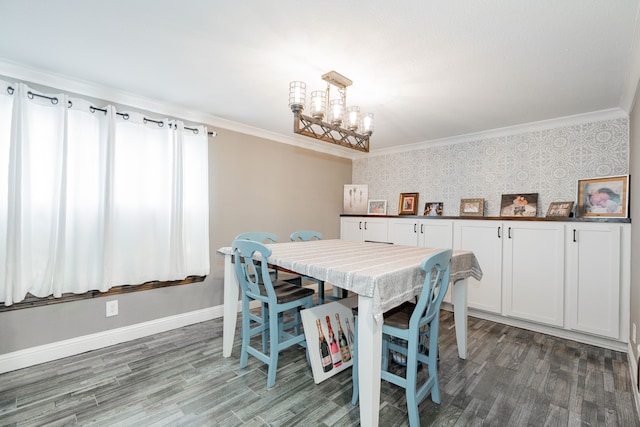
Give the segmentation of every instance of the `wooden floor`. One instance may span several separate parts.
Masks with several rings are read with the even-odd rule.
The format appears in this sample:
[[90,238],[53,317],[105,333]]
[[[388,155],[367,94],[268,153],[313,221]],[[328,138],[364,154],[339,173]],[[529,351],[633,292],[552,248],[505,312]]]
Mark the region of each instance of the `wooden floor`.
[[[266,390],[266,368],[251,356],[247,369],[239,370],[239,339],[230,358],[222,358],[222,319],[217,319],[56,361],[0,375],[0,426],[83,425],[126,426],[359,426],[359,408],[351,405],[351,371],[347,370],[318,385],[314,384],[310,368],[306,364],[304,351],[298,348],[285,351],[274,389]],[[420,406],[421,423],[429,426],[640,426],[633,403],[632,386],[625,354],[574,342],[474,318],[469,319],[469,359],[458,360],[451,313],[443,311],[440,341],[440,382],[442,390],[442,404],[436,405],[428,398]],[[382,381],[380,426],[408,426],[403,390]]]

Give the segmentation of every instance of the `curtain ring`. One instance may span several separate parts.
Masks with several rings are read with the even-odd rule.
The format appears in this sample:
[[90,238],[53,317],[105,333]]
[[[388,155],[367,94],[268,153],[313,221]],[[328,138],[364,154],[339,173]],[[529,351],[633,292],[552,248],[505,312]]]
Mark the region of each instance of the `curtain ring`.
[[11,95],[15,94],[14,93],[14,88],[10,86],[7,87],[7,92]]

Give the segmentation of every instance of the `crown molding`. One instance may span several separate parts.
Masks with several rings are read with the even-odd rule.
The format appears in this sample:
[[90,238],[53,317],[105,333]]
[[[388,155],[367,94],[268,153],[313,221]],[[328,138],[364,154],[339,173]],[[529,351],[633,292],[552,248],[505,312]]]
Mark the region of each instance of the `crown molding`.
[[372,156],[387,155],[407,152],[437,146],[451,145],[465,142],[502,137],[562,127],[571,126],[600,121],[625,118],[628,119],[628,114],[621,107],[603,110],[534,122],[456,136],[443,138],[395,147],[373,150],[368,154]]
[[70,92],[80,95],[123,105],[137,109],[146,110],[153,113],[179,118],[186,121],[204,124],[209,128],[222,129],[270,140],[343,158],[353,159],[354,153],[349,149],[328,144],[319,144],[311,139],[302,137],[284,135],[236,122],[209,114],[145,97],[117,89],[78,79],[46,72],[4,59],[0,57],[0,75],[5,77],[52,88],[56,90]]
[[[597,121],[628,117],[628,113],[620,108],[609,109],[484,131],[394,147],[379,149],[373,149],[368,153],[362,153],[332,144],[321,143],[310,138],[297,135],[283,135],[184,107],[148,98],[142,96],[90,82],[42,71],[0,58],[0,75],[19,80],[106,101],[124,105],[134,108],[178,118],[187,121],[203,124],[210,128],[223,129],[294,146],[330,155],[353,160],[375,156],[402,153],[437,146],[455,144],[474,140],[508,136],[516,134]],[[640,76],[640,56],[639,54],[638,72]]]

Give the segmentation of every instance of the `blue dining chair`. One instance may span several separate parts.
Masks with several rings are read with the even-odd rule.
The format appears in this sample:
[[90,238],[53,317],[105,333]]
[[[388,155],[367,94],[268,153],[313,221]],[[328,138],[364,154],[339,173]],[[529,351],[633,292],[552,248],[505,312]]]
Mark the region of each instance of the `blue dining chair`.
[[[416,303],[406,302],[384,314],[382,350],[381,378],[405,389],[410,427],[420,427],[418,405],[430,391],[432,401],[439,404],[441,400],[438,378],[438,339],[440,306],[449,286],[452,249],[438,251],[424,259],[420,267],[426,274],[422,290]],[[392,373],[388,369],[389,351],[400,353],[406,360],[406,377]],[[352,404],[357,404],[359,392],[358,386],[357,323],[356,317],[356,344],[354,348],[354,361],[352,375],[353,389]],[[428,370],[428,376],[422,384],[417,384],[418,363],[424,363]],[[424,330],[428,330],[428,344],[424,348],[420,345]],[[406,345],[399,344],[394,338],[403,341]]]
[[[245,368],[248,363],[248,356],[251,355],[268,365],[267,387],[271,389],[275,384],[279,352],[294,345],[300,345],[306,349],[305,335],[296,327],[292,334],[284,323],[284,313],[293,310],[298,311],[303,308],[312,308],[314,290],[294,285],[287,282],[272,282],[267,263],[254,259],[257,253],[260,259],[265,260],[271,255],[271,250],[260,242],[249,240],[234,240],[232,246],[235,270],[243,295],[242,302],[242,341],[240,363],[240,368]],[[264,340],[264,331],[268,331],[269,341],[268,349],[259,349],[251,345],[251,337],[261,333]],[[255,300],[260,302],[262,306],[266,308],[268,316],[248,316],[250,302]]]
[[[297,241],[301,241],[322,240],[323,236],[320,232],[309,230],[304,230],[293,232],[290,236],[290,240],[294,242]],[[316,278],[306,276],[302,276],[302,278],[311,281],[315,281],[318,285],[318,305],[324,304],[324,299],[335,300],[341,299],[341,297],[330,295],[325,296],[324,287],[324,281]],[[344,296],[344,290],[340,290],[343,292],[343,298]]]
[[[236,236],[234,240],[248,240],[255,241],[267,244],[278,242],[278,237],[276,234],[268,232],[244,232]],[[278,279],[278,270],[274,268],[269,268],[268,270],[272,283],[277,283],[275,287],[285,284],[281,282],[276,282]],[[300,286],[302,285],[302,276],[290,275],[286,275],[285,281]],[[264,303],[261,303],[261,312],[262,322],[267,325],[268,322],[268,312]],[[262,343],[264,352],[266,353],[268,340],[269,330],[265,329],[263,332]],[[297,310],[294,314],[294,321],[292,324],[296,329],[298,333],[301,322]],[[243,310],[243,316],[250,317],[253,321],[257,321],[257,316],[253,314],[250,310]],[[245,296],[243,292],[243,306]]]

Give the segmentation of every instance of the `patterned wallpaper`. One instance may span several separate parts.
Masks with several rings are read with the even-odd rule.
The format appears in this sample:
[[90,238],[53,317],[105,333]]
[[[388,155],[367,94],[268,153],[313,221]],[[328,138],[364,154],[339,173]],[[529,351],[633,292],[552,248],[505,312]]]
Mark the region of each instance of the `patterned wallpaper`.
[[460,198],[485,198],[485,216],[499,216],[502,194],[535,193],[539,194],[537,216],[544,217],[550,202],[577,200],[577,179],[628,174],[629,136],[628,118],[618,118],[496,137],[423,148],[401,153],[376,155],[372,154],[365,158],[354,160],[352,180],[353,184],[368,184],[369,199],[386,199],[388,203],[387,213],[392,216],[398,213],[399,194],[403,192],[419,192],[419,216],[426,202],[444,202],[443,216],[458,216]]

